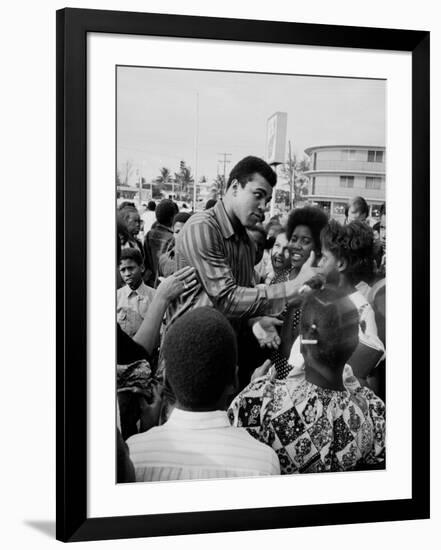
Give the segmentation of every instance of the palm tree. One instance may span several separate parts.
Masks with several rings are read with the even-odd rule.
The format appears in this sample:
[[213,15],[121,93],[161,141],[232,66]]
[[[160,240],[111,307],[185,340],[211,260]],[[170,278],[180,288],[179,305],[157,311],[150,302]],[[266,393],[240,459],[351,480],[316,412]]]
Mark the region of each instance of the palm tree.
[[[160,191],[163,191],[166,185],[166,184],[173,183],[174,185],[174,181],[171,174],[170,170],[166,167],[162,167],[160,170],[160,175],[155,178],[155,182],[157,185]],[[173,189],[173,194],[174,192],[174,187]]]
[[134,166],[132,160],[128,160],[123,164],[122,173],[122,179],[121,183],[125,186],[129,186],[129,181],[132,175],[134,170]]
[[298,201],[303,201],[308,192],[308,177],[303,174],[309,169],[310,161],[305,155],[300,161],[296,156],[297,155],[291,153],[291,145],[289,142],[289,153],[287,161],[281,168],[282,175],[288,180],[290,187],[290,207],[294,207]]
[[217,195],[221,197],[222,197],[225,191],[225,179],[223,175],[222,174],[218,174],[214,180],[213,183],[215,187]]
[[177,183],[179,183],[180,187],[181,201],[183,196],[187,198],[185,199],[188,200],[188,193],[190,185],[193,184],[194,180],[193,176],[191,173],[191,167],[187,166],[184,161],[180,161],[180,169],[178,173],[175,173],[175,178]]

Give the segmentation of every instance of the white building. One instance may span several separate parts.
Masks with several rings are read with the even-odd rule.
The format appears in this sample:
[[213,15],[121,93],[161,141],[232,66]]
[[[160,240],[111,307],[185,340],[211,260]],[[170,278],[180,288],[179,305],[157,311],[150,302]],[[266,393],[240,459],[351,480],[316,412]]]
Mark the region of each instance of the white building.
[[326,145],[306,148],[305,153],[311,158],[310,169],[306,174],[310,180],[308,198],[310,202],[317,204],[326,210],[332,218],[343,220],[345,207],[351,198],[361,196],[366,200],[370,208],[370,218],[378,218],[381,204],[385,202],[385,146],[333,145]]

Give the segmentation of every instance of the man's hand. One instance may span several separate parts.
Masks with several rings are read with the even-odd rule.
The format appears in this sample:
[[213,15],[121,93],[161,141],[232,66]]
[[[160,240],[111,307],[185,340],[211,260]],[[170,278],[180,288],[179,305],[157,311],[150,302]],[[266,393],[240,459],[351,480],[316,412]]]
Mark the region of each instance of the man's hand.
[[279,347],[281,340],[276,327],[282,325],[283,321],[274,317],[264,316],[259,319],[253,326],[252,329],[254,335],[258,341],[261,347],[268,347],[272,349],[276,349]]
[[306,261],[301,268],[299,273],[294,280],[298,283],[302,284],[306,284],[309,280],[314,278],[319,272],[319,270],[317,267],[313,267],[315,263],[316,259],[315,252],[312,250],[309,257]]
[[270,379],[274,379],[276,373],[275,369],[270,370],[272,364],[271,360],[267,359],[261,366],[256,368],[253,373],[250,381],[252,381],[263,376],[264,376],[270,371]]
[[313,266],[316,260],[314,251],[311,251],[309,258],[306,261],[301,268],[299,274],[294,279],[290,280],[286,283],[286,292],[289,305],[296,305],[301,302],[303,288],[305,284],[312,280],[316,280],[319,275],[319,268]]

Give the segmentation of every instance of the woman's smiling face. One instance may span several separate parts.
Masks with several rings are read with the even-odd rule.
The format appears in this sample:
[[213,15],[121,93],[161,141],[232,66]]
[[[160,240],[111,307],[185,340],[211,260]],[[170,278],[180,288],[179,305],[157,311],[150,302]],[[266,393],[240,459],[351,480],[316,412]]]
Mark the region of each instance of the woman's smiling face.
[[289,247],[291,255],[291,266],[299,270],[309,257],[312,250],[315,250],[315,246],[311,230],[305,225],[297,225],[293,232],[289,243]]
[[288,240],[285,232],[282,232],[277,236],[271,251],[271,260],[273,268],[275,272],[279,272],[290,267],[291,267],[291,257]]

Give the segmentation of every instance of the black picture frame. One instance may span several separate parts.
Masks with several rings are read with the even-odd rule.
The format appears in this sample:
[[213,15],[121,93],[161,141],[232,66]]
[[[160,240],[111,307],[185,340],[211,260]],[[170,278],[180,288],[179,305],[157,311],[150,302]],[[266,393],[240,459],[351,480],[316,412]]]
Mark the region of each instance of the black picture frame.
[[[64,9],[57,12],[57,332],[57,473],[56,538],[62,541],[77,541],[294,527],[429,518],[429,100],[429,32],[418,31],[302,24],[296,23],[77,9]],[[412,437],[412,499],[218,511],[97,518],[87,518],[87,269],[87,218],[86,37],[91,32],[207,39],[403,51],[412,53],[412,338],[412,428],[419,438]]]

